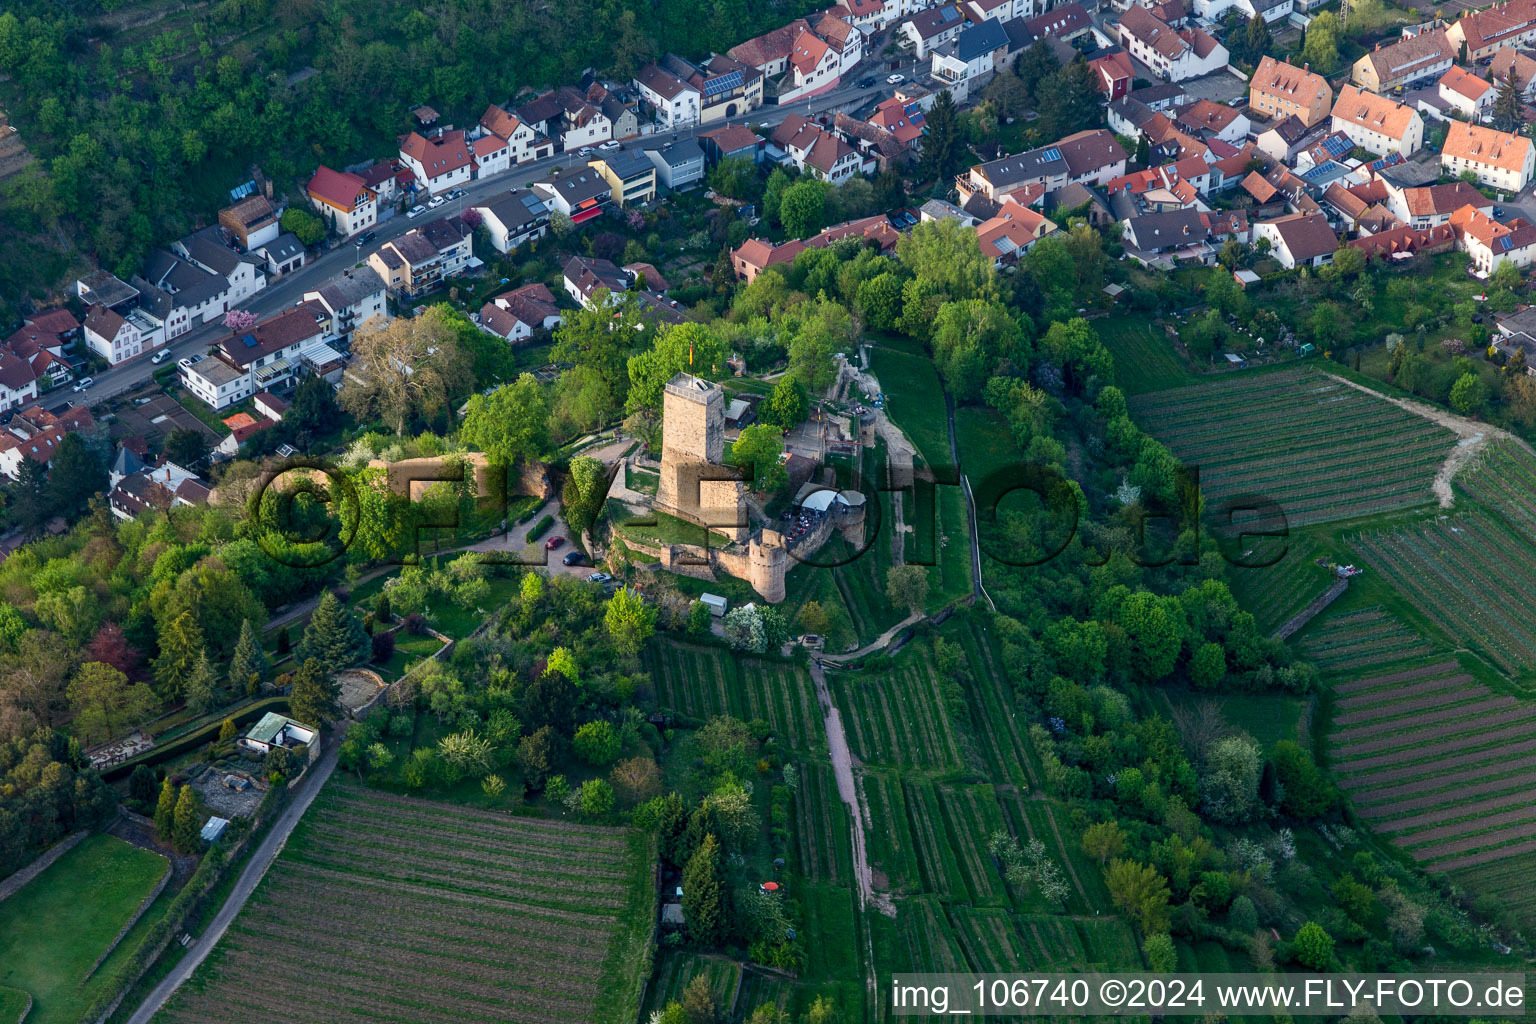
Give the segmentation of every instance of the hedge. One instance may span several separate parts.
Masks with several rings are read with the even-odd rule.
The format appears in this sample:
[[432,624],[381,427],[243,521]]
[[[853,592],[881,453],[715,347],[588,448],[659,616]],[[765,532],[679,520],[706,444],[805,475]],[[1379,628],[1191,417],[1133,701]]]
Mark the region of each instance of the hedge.
[[537,540],[554,525],[554,519],[552,515],[545,515],[532,527],[527,536],[527,540],[531,542]]
[[[217,738],[225,717],[220,717],[215,721],[172,742],[154,747],[143,753],[107,768],[101,772],[102,778],[109,782],[124,777],[141,764],[154,764],[194,749]],[[289,706],[289,697],[277,696],[248,705],[232,716],[237,726],[243,725],[258,719],[267,712],[278,711],[286,712]]]

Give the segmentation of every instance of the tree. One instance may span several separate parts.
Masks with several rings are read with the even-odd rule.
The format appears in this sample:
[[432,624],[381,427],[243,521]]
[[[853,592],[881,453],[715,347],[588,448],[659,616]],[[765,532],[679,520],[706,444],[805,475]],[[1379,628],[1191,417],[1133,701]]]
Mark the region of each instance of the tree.
[[549,448],[549,409],[540,385],[532,373],[523,373],[515,383],[498,388],[489,395],[476,394],[469,399],[460,433],[461,440],[484,452],[493,465],[507,467],[540,458]]
[[1022,355],[1023,333],[1019,323],[1003,303],[978,300],[947,302],[940,307],[931,332],[935,364],[947,387],[959,401],[973,401],[980,398],[985,381],[995,372],[999,358],[1016,358]]
[[929,585],[927,568],[919,565],[902,565],[889,568],[886,575],[886,592],[888,599],[893,607],[906,609],[912,615],[920,614],[925,608]]
[[148,805],[156,801],[157,791],[155,774],[154,770],[144,763],[136,766],[129,779],[129,795],[131,799],[142,805]]
[[707,326],[698,322],[664,326],[657,335],[650,349],[628,359],[629,388],[625,408],[628,413],[646,412],[652,414],[659,412],[665,385],[679,372],[702,374],[710,373],[723,362],[726,355],[726,347],[716,333]]
[[808,400],[804,387],[797,379],[786,375],[776,382],[767,402],[763,404],[762,420],[784,430],[792,429],[804,420],[808,411]]
[[1271,761],[1283,791],[1282,806],[1286,813],[1302,819],[1312,819],[1327,813],[1337,803],[1337,794],[1332,783],[1322,773],[1310,752],[1290,739],[1277,742],[1272,752]]
[[433,305],[420,317],[401,317],[386,321],[376,317],[354,332],[351,348],[353,369],[345,376],[338,400],[340,406],[360,421],[383,420],[401,435],[413,419],[431,420],[444,410],[453,396],[464,393],[471,383],[470,366],[459,341],[461,316],[446,305]]
[[729,198],[743,201],[750,200],[756,193],[759,186],[759,178],[756,164],[748,157],[727,157],[715,165],[707,175],[707,185],[716,192]]
[[185,684],[185,695],[187,707],[197,716],[209,712],[218,702],[217,687],[217,677],[205,649],[200,654]]
[[563,514],[566,521],[571,527],[579,532],[589,529],[595,521],[598,513],[602,509],[609,483],[609,475],[602,461],[590,456],[577,456],[571,460],[567,478],[562,491]]
[[309,247],[319,244],[326,236],[326,223],[317,216],[298,206],[290,206],[280,217],[280,226],[283,231],[294,234],[304,246]]
[[200,842],[200,829],[198,809],[195,793],[190,785],[183,785],[176,800],[173,814],[172,841],[176,849],[183,853],[191,853],[198,849]]
[[685,989],[682,1002],[683,1011],[688,1024],[718,1024],[719,1013],[709,975],[701,972],[692,978]]
[[604,719],[583,724],[576,732],[573,743],[575,753],[585,762],[597,767],[604,767],[612,763],[617,757],[620,751],[620,741],[618,735],[609,722]]
[[1522,126],[1522,118],[1521,83],[1519,77],[1512,64],[1507,74],[1500,83],[1492,109],[1493,126],[1500,131],[1517,133]]
[[684,914],[690,934],[699,945],[708,947],[717,945],[723,941],[728,933],[725,918],[724,883],[718,838],[711,833],[705,836],[698,848],[689,859],[682,876]]
[[1256,13],[1250,19],[1245,31],[1244,38],[1245,60],[1251,64],[1256,64],[1273,49],[1273,41],[1267,22],[1261,13]]
[[126,727],[136,725],[150,717],[159,702],[153,692],[145,683],[129,684],[126,676],[114,667],[98,661],[84,663],[65,689],[74,720],[74,728],[84,741],[93,738],[108,739]]
[[521,739],[517,748],[516,759],[523,776],[526,788],[531,791],[542,789],[548,775],[560,757],[560,737],[551,726],[545,725]]
[[163,782],[158,798],[154,818],[157,836],[163,840],[171,840],[174,826],[174,816],[177,800],[176,788],[168,776]]
[[1464,415],[1475,416],[1481,412],[1487,400],[1487,389],[1476,372],[1467,372],[1458,377],[1452,386],[1450,393],[1450,404],[1455,411]]
[[244,619],[241,625],[240,634],[234,650],[229,669],[229,683],[236,694],[247,693],[254,681],[259,681],[269,670],[268,660],[256,634],[252,620]]
[[780,200],[779,218],[786,232],[793,238],[806,238],[820,231],[826,225],[828,192],[830,188],[827,182],[816,178],[803,178],[784,189]]
[[641,756],[618,761],[610,774],[610,782],[620,797],[632,804],[640,804],[657,796],[661,792],[662,778],[660,766],[650,757]]
[[220,743],[230,742],[236,739],[238,735],[238,728],[232,718],[225,718],[221,724],[218,739]]
[[52,456],[49,468],[48,491],[54,502],[57,512],[72,518],[85,509],[91,497],[107,490],[108,477],[101,460],[87,445],[85,439],[77,432],[72,431],[65,434]]
[[766,424],[753,424],[744,428],[731,448],[729,462],[742,470],[749,480],[751,489],[764,494],[771,494],[787,484],[788,476],[781,459],[785,450],[780,429]]
[[10,511],[12,520],[28,539],[33,539],[41,532],[47,522],[57,514],[48,486],[46,471],[41,464],[29,458],[23,458],[20,463],[15,482],[11,489]]
[[1178,608],[1176,599],[1163,599],[1148,591],[1138,591],[1127,598],[1115,620],[1124,631],[1130,644],[1133,665],[1139,677],[1151,683],[1165,678],[1173,669],[1181,646],[1180,623],[1175,616]]
[[154,677],[166,699],[176,699],[182,696],[185,684],[205,651],[202,631],[190,611],[183,611],[162,627],[159,634],[160,653],[154,664]]
[[949,91],[944,89],[936,97],[925,119],[925,132],[921,141],[919,172],[921,177],[947,184],[964,159],[964,149],[961,143],[957,108]]
[[596,778],[584,781],[577,792],[577,807],[582,814],[594,817],[605,815],[612,810],[615,801],[614,790],[605,780]]
[[1166,881],[1155,868],[1132,860],[1113,859],[1105,870],[1105,882],[1114,904],[1136,923],[1145,936],[1165,931],[1169,925],[1167,910],[1169,891]]
[[1332,71],[1340,60],[1338,47],[1342,32],[1342,26],[1337,14],[1331,11],[1324,11],[1314,17],[1306,28],[1303,54],[1306,60],[1320,72],[1325,74]]
[[365,662],[371,654],[370,642],[357,617],[337,599],[333,592],[327,590],[321,597],[294,652],[295,660],[301,664],[312,659],[318,661],[325,673],[332,673]]
[[620,587],[607,602],[604,619],[607,631],[616,648],[623,654],[630,657],[636,656],[654,632],[657,613],[655,609],[647,604],[641,596],[632,592],[626,587]]
[[772,223],[780,223],[780,206],[783,193],[794,181],[783,167],[776,167],[769,175],[765,186],[762,201],[763,217]]
[[306,374],[294,390],[289,409],[284,413],[282,423],[291,426],[300,440],[306,436],[326,433],[340,422],[341,412],[337,405],[335,388],[320,374]]
[[163,449],[163,453],[166,459],[186,469],[195,471],[206,461],[209,449],[200,431],[191,429],[177,428],[167,436]]
[[293,675],[292,690],[290,696],[290,712],[293,718],[308,725],[318,728],[326,721],[333,719],[340,713],[340,687],[331,674],[317,658],[311,657],[302,662],[301,666]]
[[1095,73],[1081,54],[1057,73],[1038,83],[1035,88],[1037,109],[1040,113],[1039,128],[1046,138],[1059,138],[1101,123],[1102,111]]
[[1126,836],[1116,821],[1111,820],[1092,824],[1086,829],[1081,840],[1081,845],[1084,852],[1099,861],[1102,867],[1111,859],[1121,856],[1126,850]]
[[1173,942],[1169,933],[1157,933],[1146,937],[1143,943],[1143,951],[1152,970],[1158,973],[1173,973],[1177,967],[1177,953]]
[[1239,823],[1250,819],[1258,809],[1259,785],[1263,769],[1263,759],[1256,743],[1248,736],[1239,734],[1225,737],[1214,742],[1207,751],[1205,768],[1200,781],[1202,806],[1212,819],[1226,823]]
[[1314,922],[1307,921],[1298,931],[1291,945],[1292,954],[1298,963],[1316,970],[1326,970],[1333,962],[1334,940],[1323,927]]
[[1200,647],[1191,660],[1190,677],[1194,686],[1200,689],[1212,689],[1219,685],[1226,673],[1225,652],[1219,643],[1207,643]]

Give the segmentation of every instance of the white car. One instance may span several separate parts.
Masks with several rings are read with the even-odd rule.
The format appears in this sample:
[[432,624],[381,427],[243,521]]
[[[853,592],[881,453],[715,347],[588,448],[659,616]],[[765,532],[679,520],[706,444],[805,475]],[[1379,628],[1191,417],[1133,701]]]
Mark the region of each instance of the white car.
[[407,219],[414,219],[420,216],[426,212],[426,206],[418,205],[411,208],[407,213]]
[[588,581],[601,584],[611,581],[613,577],[607,573],[601,572],[593,572],[587,577]]
[[905,81],[905,75],[898,73],[888,76],[886,80],[888,84],[894,85],[899,84]]
[[170,357],[170,351],[166,349],[163,349],[152,356],[152,363],[156,365],[160,364]]
[[582,147],[579,151],[578,155],[584,157],[588,157],[592,155],[594,151],[592,147],[588,146],[589,147]]
[[92,377],[88,376],[80,379],[71,389],[76,393],[85,391],[93,385],[94,381]]
[[614,151],[622,149],[622,144],[615,140],[610,140],[600,144],[598,148],[605,151]]
[[443,196],[434,196],[427,204],[431,209],[436,209],[444,205],[448,200]]

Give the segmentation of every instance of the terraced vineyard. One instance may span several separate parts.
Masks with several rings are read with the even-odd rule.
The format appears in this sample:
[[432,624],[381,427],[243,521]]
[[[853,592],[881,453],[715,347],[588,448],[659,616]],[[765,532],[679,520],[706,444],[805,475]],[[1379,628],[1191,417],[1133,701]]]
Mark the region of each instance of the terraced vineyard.
[[1457,644],[1479,650],[1503,671],[1515,676],[1536,666],[1536,625],[1526,611],[1536,599],[1536,581],[1531,570],[1536,564],[1536,545],[1485,513],[1471,513],[1453,517],[1441,517],[1392,531],[1370,532],[1351,539],[1366,566],[1383,577],[1423,615]]
[[1164,442],[1187,465],[1198,468],[1208,507],[1218,508],[1222,500],[1242,495],[1262,495],[1279,504],[1291,526],[1344,520],[1429,503],[1434,475],[1453,445],[1453,432],[1313,369],[1291,369],[1278,372],[1234,375],[1217,381],[1135,397],[1130,404],[1137,422]]
[[794,749],[802,751],[825,751],[825,736],[820,710],[809,675],[798,666],[732,656],[720,649],[675,643],[653,646],[649,653],[659,706],[699,720],[728,713],[744,720],[762,718]]
[[1262,632],[1271,635],[1327,589],[1331,582],[1327,568],[1315,563],[1322,550],[1314,539],[1302,535],[1289,538],[1285,555],[1276,565],[1259,568],[1231,568],[1229,574],[1233,593],[1242,608],[1253,613]]
[[1431,871],[1442,871],[1500,895],[1520,914],[1536,912],[1536,895],[1528,888],[1529,856],[1536,848],[1536,733],[1536,704],[1496,693],[1424,642],[1405,643],[1406,627],[1375,609],[1338,617],[1318,632],[1328,641],[1316,648],[1330,658],[1328,676],[1335,699],[1327,746],[1332,768],[1360,818]]
[[887,673],[838,673],[829,678],[833,691],[833,700],[841,712],[851,748],[864,763],[944,771],[961,767],[961,753],[955,725],[946,709],[943,690],[934,667],[926,657],[911,655],[899,658]]
[[529,819],[388,795],[351,784],[337,776],[320,796],[221,943],[157,1019],[172,1024],[211,1021],[632,1021],[638,1016],[641,979],[631,967],[650,939],[654,912],[654,845],[629,830]]
[[1503,440],[1488,446],[1474,464],[1465,469],[1455,477],[1455,484],[1477,501],[1503,515],[1512,528],[1528,536],[1536,536],[1536,458],[1519,442]]

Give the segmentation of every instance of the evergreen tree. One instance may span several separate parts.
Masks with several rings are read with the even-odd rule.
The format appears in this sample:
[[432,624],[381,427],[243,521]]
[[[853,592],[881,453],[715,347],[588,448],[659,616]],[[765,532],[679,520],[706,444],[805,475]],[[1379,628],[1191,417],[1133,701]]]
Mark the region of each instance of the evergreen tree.
[[686,859],[681,853],[683,838],[688,825],[688,809],[677,792],[671,792],[664,798],[657,814],[657,826],[661,858],[674,866],[684,866]]
[[1492,110],[1493,126],[1500,131],[1511,132],[1518,132],[1522,122],[1519,78],[1512,66],[1509,73],[1500,84]]
[[939,93],[926,117],[926,131],[921,142],[919,173],[925,179],[935,179],[941,184],[947,184],[949,178],[954,172],[958,161],[963,157],[957,111],[952,97],[947,89]]
[[42,466],[33,460],[24,458],[21,462],[16,481],[12,487],[11,506],[12,520],[29,540],[39,535],[47,522],[55,513],[52,501],[48,491],[46,472]]
[[268,671],[269,665],[263,649],[257,638],[252,620],[246,618],[242,623],[240,634],[232,656],[229,672],[229,683],[236,694],[245,693],[254,677],[259,680]]
[[154,771],[147,765],[141,764],[134,769],[129,780],[129,794],[132,799],[144,804],[148,804],[156,800],[157,792]]
[[318,660],[327,674],[367,661],[371,651],[370,642],[360,622],[331,592],[327,591],[321,598],[294,652],[296,661],[303,663],[311,659]]
[[708,834],[689,861],[683,873],[683,903],[685,918],[691,936],[702,946],[714,946],[723,941],[727,933],[724,917],[724,882],[721,868],[719,842],[713,834]]
[[217,684],[217,677],[205,649],[199,656],[185,682],[185,695],[188,708],[196,715],[202,715],[210,710],[218,703]]
[[48,492],[58,513],[72,517],[84,511],[91,497],[107,490],[107,474],[98,455],[88,447],[83,437],[76,431],[65,435],[50,461]]
[[238,729],[232,718],[225,718],[221,724],[219,735],[219,739],[220,743],[234,740],[238,734]]
[[279,629],[276,642],[277,652],[280,657],[289,655],[292,649],[291,638],[289,627],[286,624]]
[[723,246],[711,273],[711,287],[718,293],[727,293],[735,283],[735,273],[731,258],[731,251],[729,246]]
[[1256,14],[1250,19],[1243,39],[1244,59],[1249,63],[1257,64],[1273,47],[1273,40],[1266,21],[1261,15]]
[[157,836],[163,840],[171,839],[177,796],[175,788],[170,779],[166,778],[163,783],[158,798],[154,818]]
[[196,799],[191,785],[183,785],[174,807],[173,828],[173,843],[177,850],[183,853],[190,853],[196,850],[200,841],[200,832]]
[[162,627],[159,638],[161,651],[154,664],[154,676],[166,700],[182,697],[187,682],[206,650],[201,629],[191,611],[182,612]]
[[334,719],[339,712],[339,685],[318,659],[309,657],[294,674],[290,702],[290,712],[296,720],[318,728],[325,720]]

